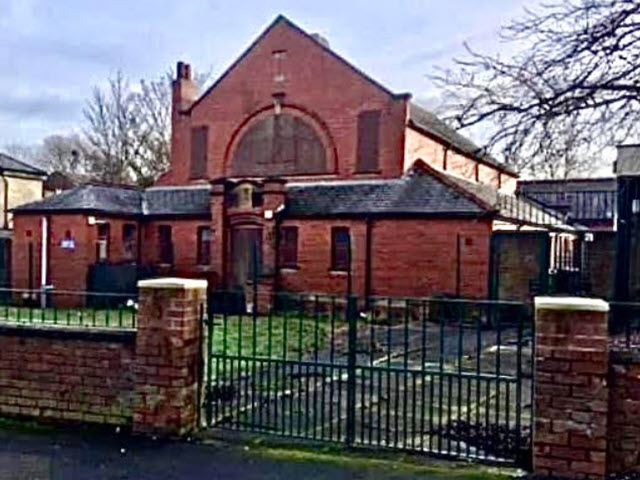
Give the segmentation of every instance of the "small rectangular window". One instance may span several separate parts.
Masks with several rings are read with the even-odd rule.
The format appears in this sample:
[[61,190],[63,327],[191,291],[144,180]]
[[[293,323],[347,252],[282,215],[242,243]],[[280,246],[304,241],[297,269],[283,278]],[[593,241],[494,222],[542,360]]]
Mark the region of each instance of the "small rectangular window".
[[280,231],[280,239],[279,250],[280,266],[283,268],[297,268],[298,244],[298,228],[294,226],[290,226],[288,227],[282,227]]
[[333,227],[332,230],[331,257],[332,255],[331,264],[331,270],[336,271],[348,271],[350,266],[351,245],[349,229],[345,227]]
[[122,230],[122,240],[124,255],[127,259],[131,259],[135,257],[136,253],[136,237],[137,229],[135,224],[128,223],[123,225]]
[[379,168],[379,133],[380,127],[381,111],[376,110],[374,111],[366,111],[362,112],[358,115],[357,162],[357,172],[363,173],[368,172],[376,172]]
[[200,265],[209,265],[211,262],[211,248],[212,232],[210,227],[206,226],[198,226],[197,239],[198,242],[197,247],[197,263]]
[[171,226],[166,225],[162,225],[158,227],[158,237],[159,259],[160,263],[165,264],[173,264],[174,256],[172,238],[172,230]]
[[199,179],[206,178],[207,172],[207,154],[208,132],[208,127],[203,126],[191,128],[191,153],[190,174],[190,178],[195,179]]
[[110,227],[108,223],[98,223],[98,228],[96,246],[96,262],[104,262],[108,261],[109,253],[109,241]]

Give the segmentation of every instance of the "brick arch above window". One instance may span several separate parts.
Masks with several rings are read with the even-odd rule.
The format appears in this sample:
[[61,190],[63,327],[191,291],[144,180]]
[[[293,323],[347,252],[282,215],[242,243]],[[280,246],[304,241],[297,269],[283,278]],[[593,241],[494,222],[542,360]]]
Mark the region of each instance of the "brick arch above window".
[[335,149],[332,141],[323,125],[314,118],[297,108],[284,106],[278,114],[271,108],[261,110],[242,125],[234,135],[228,149],[226,165],[227,175],[238,177],[253,177],[330,174],[335,172]]

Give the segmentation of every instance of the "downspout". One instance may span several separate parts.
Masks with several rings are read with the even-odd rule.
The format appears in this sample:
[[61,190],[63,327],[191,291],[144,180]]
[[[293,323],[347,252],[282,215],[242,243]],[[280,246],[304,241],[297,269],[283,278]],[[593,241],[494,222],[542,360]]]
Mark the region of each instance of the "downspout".
[[366,310],[370,310],[370,298],[372,291],[372,258],[371,254],[372,250],[372,221],[370,217],[365,218],[366,236],[365,266],[365,287],[364,285],[365,293],[365,306]]
[[136,269],[138,272],[137,277],[142,269],[142,255],[141,251],[142,245],[142,234],[143,222],[142,224],[143,218],[141,217],[137,219],[137,227],[136,225],[137,233],[136,231],[137,236],[136,259]]
[[229,241],[228,236],[230,233],[227,212],[227,189],[225,184],[222,202],[222,230],[221,234],[222,240],[222,285],[225,290],[229,288],[228,273],[228,264],[229,254],[228,250],[229,246]]
[[3,229],[9,229],[8,220],[8,204],[9,198],[8,191],[9,187],[7,178],[6,178],[4,170],[0,169],[0,176],[2,177],[4,189],[4,196],[3,200],[4,204],[3,213]]
[[274,299],[276,298],[280,290],[280,260],[279,256],[280,236],[281,219],[279,214],[277,212],[274,216],[275,242],[274,269]]
[[460,298],[461,290],[461,246],[460,241],[461,243],[461,238],[460,234],[457,234],[456,239],[456,297]]
[[40,283],[41,291],[41,307],[44,308],[47,306],[47,297],[46,292],[47,288],[48,258],[49,229],[49,218],[43,215],[42,220],[41,245],[41,279]]

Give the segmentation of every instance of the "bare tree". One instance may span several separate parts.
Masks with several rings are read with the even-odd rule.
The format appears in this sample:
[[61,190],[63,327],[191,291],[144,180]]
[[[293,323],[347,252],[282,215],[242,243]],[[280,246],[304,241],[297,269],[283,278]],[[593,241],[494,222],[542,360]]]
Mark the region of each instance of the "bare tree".
[[433,77],[437,85],[443,87],[446,99],[443,109],[458,128],[466,128],[482,125],[489,130],[487,146],[503,153],[506,162],[520,171],[563,178],[592,169],[603,146],[637,137],[640,129],[640,2],[636,0],[558,0],[526,12],[524,18],[512,22],[501,31],[502,40],[518,52],[508,57],[480,53],[467,46],[468,57],[456,60],[456,65]]
[[[171,93],[172,73],[168,72],[152,80],[141,80],[134,88],[131,82],[119,71],[115,76],[110,79],[106,89],[94,88],[93,94],[84,111],[86,123],[85,136],[90,147],[91,165],[91,174],[100,180],[111,183],[135,183],[141,185],[148,185],[169,167],[171,115]],[[196,82],[201,86],[208,79],[209,74],[196,75]]]
[[133,183],[139,180],[136,174],[140,172],[139,161],[139,153],[143,147],[144,141],[137,115],[135,98],[128,81],[120,71],[110,80],[106,91],[95,86],[91,99],[87,103],[84,114],[87,125],[85,132],[85,136],[90,146],[94,161],[91,166],[91,173],[102,181],[113,183]]
[[57,134],[45,137],[39,150],[39,157],[41,158],[42,164],[47,170],[60,172],[70,176],[87,175],[90,170],[90,158],[88,145],[78,134],[62,135]]
[[6,154],[16,159],[20,160],[37,167],[43,167],[37,146],[31,144],[15,142],[3,145],[1,151]]

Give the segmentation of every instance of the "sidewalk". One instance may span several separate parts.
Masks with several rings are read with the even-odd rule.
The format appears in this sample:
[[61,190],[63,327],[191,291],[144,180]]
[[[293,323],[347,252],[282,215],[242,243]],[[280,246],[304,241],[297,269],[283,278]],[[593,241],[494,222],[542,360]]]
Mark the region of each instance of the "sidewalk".
[[33,432],[0,426],[0,480],[118,479],[151,480],[185,479],[194,480],[243,479],[290,480],[395,479],[399,480],[420,479],[425,480],[482,479],[493,480],[507,478],[490,473],[485,469],[468,468],[449,471],[446,466],[434,470],[429,467],[357,457],[326,454],[295,450],[275,449],[218,443],[209,445],[181,442],[165,442],[115,435],[99,435],[83,432],[60,431],[51,429]]

